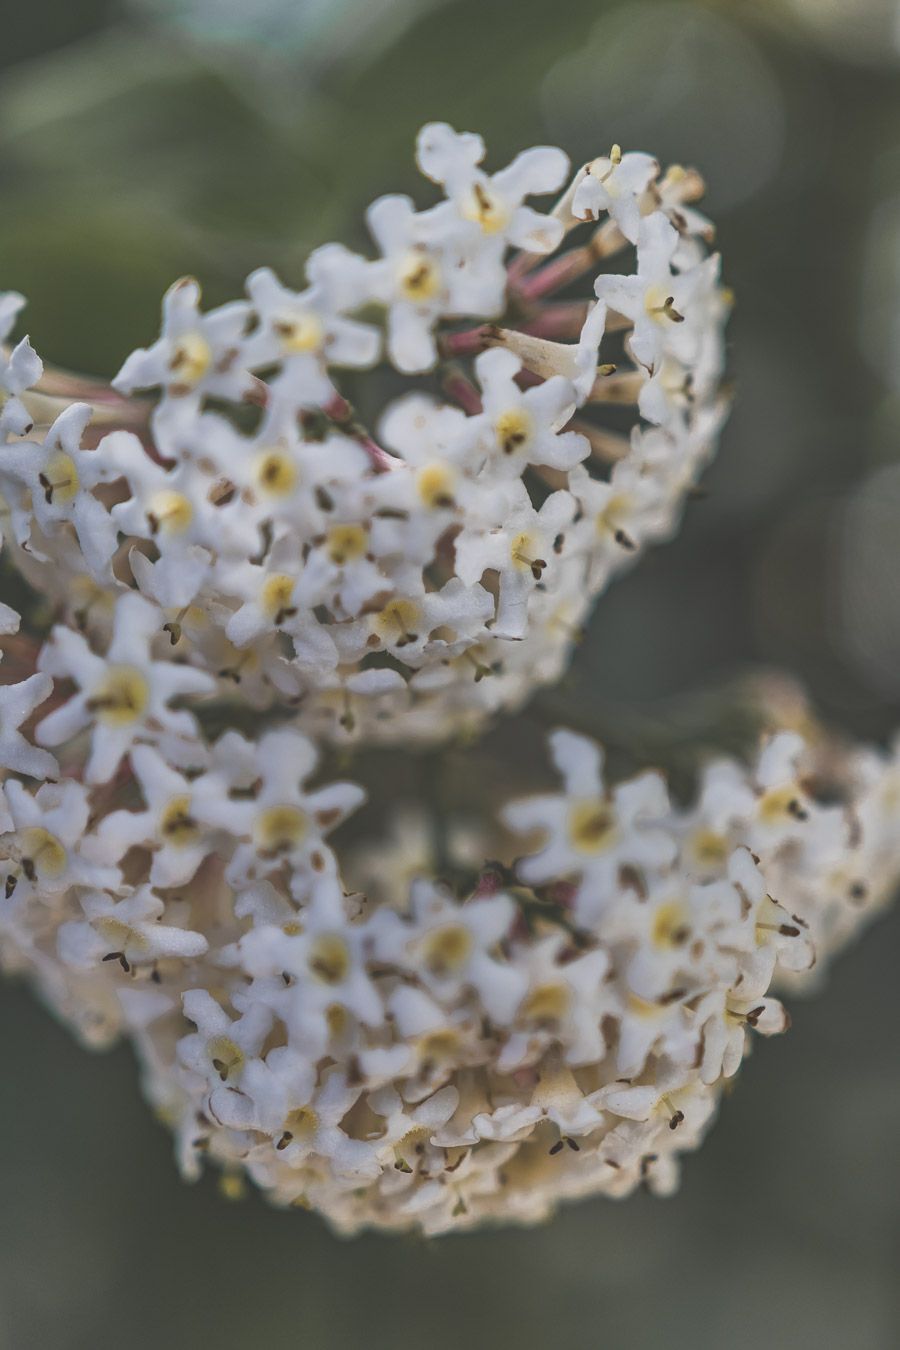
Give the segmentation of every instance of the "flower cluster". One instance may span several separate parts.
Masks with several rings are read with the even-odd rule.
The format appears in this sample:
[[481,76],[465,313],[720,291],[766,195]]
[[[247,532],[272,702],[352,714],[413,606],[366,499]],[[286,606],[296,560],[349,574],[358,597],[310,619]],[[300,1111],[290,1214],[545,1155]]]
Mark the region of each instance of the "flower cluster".
[[[114,384],[130,410],[123,428],[107,407],[102,437],[90,403],[67,406],[49,427],[31,416],[18,397],[41,376],[33,351],[20,343],[6,373],[5,439],[39,428],[0,455],[0,488],[10,508],[13,562],[95,649],[109,642],[117,598],[134,588],[157,609],[168,661],[204,672],[219,700],[286,712],[317,741],[437,740],[522,701],[534,686],[558,678],[595,595],[648,544],[673,532],[687,492],[713,450],[725,406],[720,385],[727,297],[718,284],[718,256],[708,254],[709,222],[685,205],[703,189],[695,175],[619,151],[580,170],[554,210],[542,215],[523,200],[561,188],[569,165],[560,149],[534,148],[491,177],[483,170],[481,138],[431,124],[418,137],[419,166],[447,195],[436,207],[417,212],[408,197],[382,196],[366,214],[380,257],[369,260],[333,243],[312,253],[303,291],[291,291],[266,267],[248,278],[246,299],[203,314],[197,282],[181,280],[164,297],[162,336],[127,359]],[[336,385],[339,374],[374,367],[383,356],[410,384],[366,429]],[[593,301],[548,298],[598,270]],[[543,260],[580,227],[587,242]],[[637,260],[634,274],[608,270],[628,250]]]
[[[306,737],[291,728],[268,731],[256,743],[228,730],[180,770],[169,751],[183,742],[150,664],[140,668],[148,693],[125,681],[128,698],[157,709],[158,734],[127,746],[129,771],[113,778],[122,705],[115,680],[86,684],[40,723],[80,726],[91,704],[104,734],[82,773],[30,789],[15,777],[5,783],[0,890],[0,961],[31,976],[51,1005],[93,1045],[128,1033],[137,1051],[150,1101],[176,1134],[181,1168],[194,1177],[208,1156],[233,1176],[243,1170],[278,1204],[313,1207],[348,1233],[367,1225],[438,1233],[492,1219],[537,1220],[564,1198],[599,1192],[621,1196],[643,1183],[664,1194],[676,1184],[678,1154],[696,1146],[755,1034],[780,1033],[788,1023],[772,983],[807,978],[818,949],[833,947],[889,897],[900,870],[895,823],[900,781],[899,756],[809,747],[792,731],[767,742],[752,772],[729,760],[707,766],[693,807],[678,809],[655,772],[609,787],[595,743],[561,730],[550,739],[563,790],[509,805],[503,821],[533,848],[519,862],[491,863],[463,890],[421,875],[408,885],[398,856],[369,896],[346,890],[327,836],[363,799],[351,782],[310,787],[317,752]],[[41,673],[17,687],[0,712],[5,733],[48,692]],[[138,647],[145,601],[135,596],[131,645]]]
[[[524,838],[522,859],[499,827],[480,855],[501,858],[454,885],[382,848],[367,894],[349,887],[328,837],[364,799],[353,782],[315,783],[321,745],[334,741],[436,739],[514,703],[559,672],[592,598],[644,544],[667,535],[718,431],[724,310],[696,176],[617,149],[580,170],[548,215],[524,200],[563,187],[568,165],[561,151],[536,148],[489,177],[481,139],[432,124],[419,135],[418,161],[446,198],[422,213],[404,197],[381,198],[367,215],[381,257],[371,261],[329,244],[310,258],[307,290],[294,294],[265,269],[248,279],[248,299],[202,314],[196,282],[180,282],[166,295],[162,337],[127,360],[112,390],[81,384],[90,401],[72,404],[73,378],[45,372],[27,340],[3,352],[0,469],[9,557],[36,594],[25,633],[14,610],[0,610],[13,678],[0,693],[0,968],[23,972],[89,1045],[131,1038],[152,1104],[173,1130],[187,1177],[210,1157],[232,1182],[246,1172],[276,1204],[312,1206],[345,1232],[369,1225],[436,1233],[493,1219],[537,1220],[566,1196],[673,1188],[678,1155],[696,1145],[753,1036],[785,1029],[774,982],[798,981],[887,897],[900,868],[893,821],[900,794],[900,758],[819,747],[785,731],[769,740],[752,772],[731,761],[708,766],[693,808],[674,806],[658,773],[608,787],[596,745],[564,731],[550,740],[563,791],[508,806],[503,827]],[[397,372],[423,376],[368,431],[335,384],[336,370],[374,366],[383,348]],[[596,270],[594,300],[546,300]],[[7,337],[22,299],[0,301],[0,337]],[[614,274],[607,261],[632,247],[637,270]],[[588,238],[549,262],[542,259],[582,226]]]

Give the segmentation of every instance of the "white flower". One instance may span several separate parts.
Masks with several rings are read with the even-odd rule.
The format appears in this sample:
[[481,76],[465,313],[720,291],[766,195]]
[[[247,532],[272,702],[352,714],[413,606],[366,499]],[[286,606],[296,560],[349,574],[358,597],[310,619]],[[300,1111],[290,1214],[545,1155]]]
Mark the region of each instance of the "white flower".
[[572,204],[572,214],[579,219],[596,219],[601,211],[608,211],[627,240],[637,243],[641,217],[641,198],[659,171],[659,163],[651,156],[636,152],[622,153],[618,146],[613,146],[609,156],[601,156],[586,166],[583,176],[577,185]]
[[327,1159],[340,1177],[363,1178],[377,1176],[380,1170],[372,1146],[349,1137],[339,1125],[360,1096],[360,1087],[351,1087],[341,1073],[330,1073],[321,1088],[314,1089],[315,1075],[306,1061],[287,1047],[276,1047],[264,1060],[252,1059],[242,1074],[240,1092],[227,1086],[214,1090],[210,1097],[210,1110],[215,1119],[231,1129],[262,1132],[273,1140],[280,1160],[288,1167],[300,1167],[311,1155]]
[[194,731],[194,718],[185,710],[171,710],[168,703],[177,696],[210,693],[215,687],[213,679],[203,671],[152,659],[150,642],[159,630],[159,610],[135,593],[126,593],[117,602],[112,637],[105,658],[95,654],[81,635],[63,627],[55,628],[39,659],[40,669],[60,679],[73,679],[79,692],[44,718],[35,731],[40,745],[61,745],[86,728],[92,727],[91,753],[84,773],[89,783],[108,782],[135,740],[157,740],[163,732],[190,738]]
[[500,961],[495,954],[502,939],[508,934],[516,911],[511,898],[502,894],[482,899],[474,898],[461,907],[441,888],[423,880],[414,883],[411,890],[411,917],[408,924],[390,911],[381,911],[376,929],[374,950],[380,960],[405,964],[411,959],[422,972],[422,980],[435,999],[442,1004],[454,1004],[466,988],[475,989],[489,1017],[502,1024],[509,1023],[524,993],[525,980],[521,973],[507,962]]
[[139,389],[162,388],[170,398],[199,397],[209,395],[240,400],[251,387],[249,369],[265,360],[262,348],[247,344],[245,336],[251,309],[247,301],[237,301],[203,314],[199,311],[200,285],[192,278],[183,278],[171,287],[164,298],[161,336],[150,348],[138,350],[129,357],[113,382],[115,388],[126,394]]
[[294,406],[316,406],[326,403],[335,393],[326,366],[367,367],[377,359],[380,346],[379,334],[372,327],[343,317],[329,281],[334,273],[343,270],[346,264],[345,258],[329,260],[328,253],[318,259],[317,280],[303,293],[292,292],[281,284],[271,269],[262,268],[252,273],[247,282],[247,291],[262,328],[260,340],[268,340],[273,360],[281,362],[283,374],[279,386],[289,392]]
[[465,526],[455,540],[456,571],[463,582],[470,586],[478,583],[486,571],[495,571],[500,579],[500,591],[494,632],[507,638],[520,638],[528,627],[528,605],[536,584],[543,584],[546,572],[552,572],[557,554],[557,543],[574,516],[575,502],[568,492],[561,490],[550,495],[536,511],[525,493],[513,492],[506,497],[506,506],[500,517],[502,524],[486,528],[477,521]]
[[368,228],[382,255],[381,259],[369,265],[367,284],[372,297],[388,309],[388,352],[391,360],[401,372],[426,371],[436,362],[437,351],[433,331],[436,320],[443,315],[467,312],[468,295],[464,292],[459,263],[459,252],[451,231],[441,227],[433,212],[417,214],[409,198],[391,194],[377,199],[366,212]]
[[16,875],[41,893],[64,893],[74,886],[116,889],[122,884],[118,870],[92,858],[86,839],[90,810],[88,795],[82,785],[71,780],[58,783],[45,783],[33,794],[14,779],[5,784],[6,804],[10,815],[11,837],[4,840],[4,852],[17,863]]
[[563,1048],[566,1063],[577,1066],[602,1060],[606,1047],[603,1025],[604,1017],[618,1011],[618,1000],[613,989],[605,983],[610,964],[608,952],[600,949],[571,957],[566,932],[558,932],[535,941],[518,953],[518,962],[527,980],[527,990],[517,1010],[516,1029],[501,1052],[498,1063],[501,1072],[513,1070],[525,1063],[534,1063],[548,1046],[557,1045]]
[[727,991],[715,991],[702,1001],[697,1011],[697,1020],[702,1022],[703,1035],[700,1074],[703,1083],[713,1084],[721,1077],[729,1078],[735,1074],[742,1060],[748,1028],[767,1036],[783,1033],[789,1025],[789,1018],[782,1004],[775,998],[751,995],[747,997]]
[[98,826],[96,836],[98,853],[119,860],[133,847],[144,846],[154,850],[148,879],[151,885],[167,888],[183,885],[190,881],[213,846],[212,839],[192,813],[193,782],[167,764],[158,751],[149,745],[135,745],[130,752],[131,766],[146,804],[144,811],[116,810],[105,816]]
[[214,827],[228,830],[239,843],[229,870],[234,878],[244,880],[289,866],[296,879],[333,867],[333,860],[323,838],[365,798],[362,789],[351,783],[337,783],[309,792],[302,786],[315,767],[318,756],[311,742],[299,733],[288,731],[272,731],[261,737],[255,752],[259,786],[252,798],[235,799],[228,794],[228,770],[214,769],[197,783],[194,804],[199,819]]
[[86,919],[62,924],[57,935],[60,958],[68,965],[87,970],[109,961],[116,961],[127,974],[133,966],[168,959],[186,960],[203,956],[208,949],[208,942],[202,934],[159,922],[165,911],[165,904],[148,886],[119,901],[101,893],[88,893],[80,898]]
[[658,775],[646,774],[607,792],[602,781],[602,753],[594,743],[566,731],[557,731],[549,738],[554,761],[564,780],[565,794],[527,799],[506,807],[504,821],[519,834],[539,830],[546,835],[545,847],[519,864],[522,878],[532,883],[573,875],[581,880],[575,910],[579,922],[591,923],[613,898],[620,867],[660,867],[673,859],[675,851],[674,841],[656,825],[669,811],[665,785]]
[[[217,492],[215,483],[203,478],[193,460],[189,457],[167,468],[152,460],[137,437],[127,432],[116,432],[105,438],[99,450],[115,476],[123,475],[131,494],[112,507],[110,515],[123,534],[152,540],[163,559],[174,553],[183,567],[197,544],[209,551],[239,549],[248,554],[258,547],[258,533],[255,521],[231,501],[227,491]],[[202,446],[207,423],[201,420],[194,434]]]
[[116,476],[113,468],[100,451],[81,450],[81,440],[92,413],[90,405],[75,403],[58,417],[40,446],[27,441],[0,450],[0,483],[5,483],[8,477],[29,492],[23,499],[21,491],[11,495],[11,514],[18,543],[27,544],[30,538],[32,521],[36,521],[45,535],[51,535],[62,522],[72,522],[80,547],[90,571],[99,578],[107,574],[117,540],[115,525],[104,505],[93,493],[94,488]]
[[692,313],[693,301],[706,276],[705,263],[682,274],[672,271],[672,262],[679,243],[678,233],[661,212],[655,212],[641,220],[637,244],[637,273],[633,276],[606,274],[597,279],[595,289],[598,297],[612,310],[631,320],[635,326],[627,344],[635,360],[652,374],[667,353],[688,360],[694,355],[700,316]]
[[607,305],[603,297],[590,306],[577,343],[563,343],[508,329],[498,330],[495,340],[508,350],[518,356],[527,369],[547,380],[561,375],[572,383],[579,407],[590,399],[597,383],[610,373],[611,368],[598,367],[598,352],[605,333],[607,318]]
[[480,232],[479,243],[490,239],[498,253],[507,244],[534,252],[551,252],[562,239],[563,225],[552,216],[546,216],[523,204],[525,196],[546,194],[560,189],[568,172],[569,162],[563,151],[553,147],[537,147],[521,153],[506,168],[489,177],[479,166],[486,152],[481,137],[469,133],[457,133],[445,123],[431,123],[422,128],[417,139],[417,160],[423,173],[444,187],[458,215]]
[[220,1083],[239,1084],[246,1068],[259,1054],[273,1021],[272,1015],[264,1004],[252,1002],[244,1014],[234,1019],[214,1000],[206,989],[193,989],[185,992],[182,1002],[185,1016],[196,1025],[197,1031],[184,1037],[177,1044],[178,1061],[199,1078],[205,1089],[212,1090]]
[[513,353],[497,348],[481,354],[476,361],[476,372],[483,391],[484,413],[473,420],[471,434],[477,437],[489,459],[489,471],[504,477],[520,477],[525,464],[545,465],[565,471],[571,469],[589,454],[589,443],[577,433],[561,431],[576,407],[575,388],[563,377],[553,377],[523,392],[515,381],[522,364]]

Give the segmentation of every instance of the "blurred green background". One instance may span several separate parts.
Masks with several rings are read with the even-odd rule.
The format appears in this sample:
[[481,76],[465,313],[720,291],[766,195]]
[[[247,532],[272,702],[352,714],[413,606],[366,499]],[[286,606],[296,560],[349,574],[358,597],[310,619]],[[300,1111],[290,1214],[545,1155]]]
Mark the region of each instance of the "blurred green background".
[[[308,248],[331,237],[362,246],[361,209],[380,190],[417,190],[411,152],[416,127],[434,117],[485,133],[494,165],[535,140],[562,143],[577,162],[618,143],[702,167],[737,307],[730,330],[737,401],[720,456],[678,537],[605,595],[569,678],[473,752],[496,783],[537,771],[541,728],[560,718],[611,736],[622,764],[649,759],[680,773],[703,747],[731,737],[735,677],[768,666],[800,677],[827,718],[855,733],[883,739],[900,720],[900,7],[891,0],[625,0],[517,0],[46,0],[5,12],[0,64],[0,284],[29,294],[28,329],[45,359],[110,375],[125,352],[154,334],[160,292],[179,274],[196,273],[210,303],[236,295],[247,270],[268,262],[297,284]],[[454,1350],[461,1345],[584,1348],[892,1350],[900,1343],[898,914],[843,959],[820,999],[798,1006],[790,1036],[758,1048],[676,1199],[583,1203],[538,1231],[495,1231],[430,1244],[374,1237],[338,1242],[315,1217],[222,1200],[211,1177],[192,1189],[177,1180],[167,1139],[140,1102],[128,1053],[88,1057],[18,987],[0,989],[0,1350],[304,1347],[314,1350]],[[471,762],[454,750],[443,762],[449,782],[471,782]]]

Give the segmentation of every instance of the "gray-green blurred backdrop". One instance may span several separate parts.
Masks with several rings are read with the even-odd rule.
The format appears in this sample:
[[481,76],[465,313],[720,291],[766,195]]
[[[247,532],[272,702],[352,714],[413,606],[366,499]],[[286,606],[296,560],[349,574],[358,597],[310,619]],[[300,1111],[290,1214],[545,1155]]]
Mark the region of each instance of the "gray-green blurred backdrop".
[[[617,763],[661,762],[683,783],[702,748],[732,741],[735,680],[766,667],[801,678],[823,715],[854,733],[883,739],[900,720],[900,7],[892,0],[515,0],[44,0],[17,6],[6,0],[0,34],[0,286],[29,294],[28,329],[45,359],[110,376],[124,353],[153,336],[161,290],[179,274],[197,274],[210,304],[237,294],[249,269],[268,262],[296,285],[308,248],[331,237],[361,245],[361,208],[384,189],[416,190],[411,150],[417,126],[437,117],[485,134],[495,164],[536,140],[563,144],[577,163],[618,143],[702,168],[737,306],[729,333],[737,400],[720,456],[677,541],[656,552],[604,597],[569,678],[471,751],[415,764],[384,755],[362,769],[398,794],[437,774],[461,795],[475,772],[498,787],[539,773],[541,730],[559,718],[610,737]],[[0,988],[0,1350],[244,1350],[452,1350],[487,1347],[647,1350],[891,1350],[900,1343],[898,1207],[900,1108],[897,1002],[900,916],[894,914],[847,955],[818,999],[798,1006],[791,1035],[755,1052],[706,1147],[687,1163],[679,1197],[581,1204],[537,1231],[493,1231],[431,1243],[373,1237],[340,1242],[313,1216],[223,1201],[211,1178],[190,1189],[176,1178],[168,1140],[141,1104],[129,1054],[89,1057],[19,988]]]

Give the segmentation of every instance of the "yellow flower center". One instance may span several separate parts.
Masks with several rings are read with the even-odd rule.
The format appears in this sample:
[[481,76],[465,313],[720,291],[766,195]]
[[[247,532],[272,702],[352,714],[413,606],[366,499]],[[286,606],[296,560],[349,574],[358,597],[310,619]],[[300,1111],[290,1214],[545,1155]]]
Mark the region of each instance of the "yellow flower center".
[[513,562],[519,570],[530,570],[535,580],[540,580],[543,572],[546,567],[546,561],[537,555],[540,546],[536,538],[527,532],[522,532],[513,537],[510,546],[510,555]]
[[696,861],[703,865],[717,866],[724,863],[728,858],[729,847],[727,839],[716,832],[708,829],[701,829],[695,833],[690,842],[691,850]]
[[660,906],[655,913],[651,931],[651,940],[657,948],[674,948],[682,945],[689,935],[688,915],[683,905],[677,901],[672,901]]
[[162,533],[169,535],[183,534],[190,526],[194,513],[192,503],[185,495],[169,490],[164,490],[154,494],[150,501],[146,514],[153,534]]
[[276,449],[261,452],[257,457],[254,466],[254,476],[259,489],[270,496],[283,497],[290,495],[297,485],[298,475],[295,463],[287,453]]
[[563,982],[540,984],[528,994],[522,1005],[521,1012],[526,1019],[541,1023],[558,1023],[564,1018],[569,1007],[571,997],[569,987]]
[[458,1033],[449,1028],[428,1033],[422,1037],[419,1043],[420,1054],[423,1062],[442,1062],[454,1059],[458,1053],[460,1041]]
[[127,726],[138,720],[146,709],[149,698],[149,687],[142,673],[133,666],[111,666],[87,702],[88,710],[94,713],[99,721],[113,727]]
[[326,544],[328,555],[335,564],[340,565],[363,558],[368,547],[368,533],[364,526],[356,524],[333,525],[327,533]]
[[801,803],[798,788],[794,785],[788,784],[767,791],[761,798],[758,805],[759,818],[766,824],[773,825],[780,823],[790,816],[800,819],[806,817]]
[[219,1036],[210,1040],[207,1046],[207,1052],[213,1067],[223,1082],[232,1081],[239,1076],[244,1066],[245,1058],[243,1051],[232,1039],[226,1036]]
[[346,943],[338,934],[322,934],[313,943],[310,950],[309,961],[310,968],[321,981],[329,985],[335,985],[344,982],[350,968],[350,954]]
[[422,249],[410,250],[400,265],[398,271],[398,287],[403,297],[413,303],[424,302],[434,298],[440,290],[441,282],[440,271],[437,261]]
[[169,367],[175,379],[173,383],[180,387],[193,388],[200,382],[207,373],[212,363],[212,353],[209,343],[199,330],[182,335],[175,344]]
[[296,806],[285,804],[271,807],[261,812],[256,821],[254,829],[254,839],[257,847],[264,855],[273,855],[291,850],[300,844],[308,833],[309,823],[306,814]]
[[160,820],[160,833],[166,842],[176,847],[185,847],[195,842],[200,833],[198,825],[190,814],[191,800],[189,796],[183,795],[171,799],[164,808]]
[[570,842],[579,852],[590,854],[598,854],[604,851],[615,839],[617,831],[615,814],[610,804],[600,799],[577,801],[570,810],[568,821],[568,834]]
[[418,636],[417,629],[422,616],[419,607],[412,601],[399,598],[391,601],[375,616],[374,623],[375,629],[385,638],[399,646],[406,645]]
[[260,600],[260,605],[264,613],[278,624],[297,611],[292,607],[292,598],[297,579],[289,574],[275,573],[269,577],[263,585]]
[[485,234],[491,234],[499,232],[508,224],[510,216],[509,208],[501,198],[484,184],[476,183],[466,196],[461,206],[461,213],[466,219],[476,222]]
[[59,450],[48,462],[44,470],[38,478],[44,491],[45,500],[49,503],[61,505],[69,502],[76,497],[79,487],[79,479],[76,465],[70,456]]
[[102,938],[111,952],[133,955],[137,951],[145,950],[149,944],[147,938],[136,929],[116,917],[105,917],[96,921],[94,925],[96,931]]
[[20,841],[23,858],[28,860],[31,869],[40,877],[50,879],[58,877],[65,871],[67,864],[67,854],[63,844],[43,827],[31,827],[22,831]]
[[495,420],[494,427],[497,443],[504,454],[509,456],[523,449],[531,438],[533,428],[531,417],[524,408],[514,408],[501,413]]
[[595,516],[596,531],[601,535],[610,534],[616,537],[621,531],[621,520],[629,514],[632,506],[631,499],[625,494],[616,494],[609,499],[601,511]]
[[473,948],[473,940],[470,932],[463,924],[449,924],[434,929],[426,935],[423,944],[424,961],[434,975],[447,975],[457,973],[464,967],[470,956]]
[[325,330],[320,317],[313,311],[298,312],[288,320],[283,320],[275,325],[285,354],[301,354],[320,350],[324,344]]
[[425,506],[432,510],[454,506],[455,476],[446,464],[435,462],[419,469],[416,475],[416,485],[419,496]]
[[311,1143],[316,1134],[319,1124],[318,1117],[315,1111],[308,1105],[293,1109],[285,1118],[282,1137],[279,1142],[283,1148],[290,1142]]
[[682,321],[683,317],[674,306],[673,298],[670,292],[665,286],[657,284],[647,288],[644,297],[644,305],[646,314],[659,324],[677,323]]

